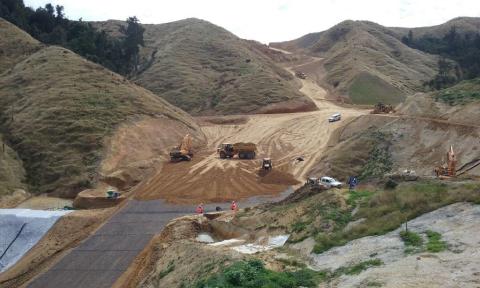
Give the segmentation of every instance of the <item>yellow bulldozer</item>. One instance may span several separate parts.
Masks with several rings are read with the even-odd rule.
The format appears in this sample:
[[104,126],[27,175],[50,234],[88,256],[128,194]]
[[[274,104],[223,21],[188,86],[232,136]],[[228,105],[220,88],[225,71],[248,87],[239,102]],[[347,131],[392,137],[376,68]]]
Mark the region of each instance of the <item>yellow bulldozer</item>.
[[379,102],[381,103],[377,103],[374,107],[374,110],[370,112],[372,113],[370,114],[384,114],[395,113],[395,110],[392,105],[386,104]]
[[223,143],[217,148],[217,152],[219,155],[220,159],[233,158],[237,154],[239,159],[254,159],[256,155],[256,145],[253,143],[246,143],[241,142],[237,143]]
[[181,142],[179,146],[173,148],[170,152],[171,163],[172,162],[187,161],[191,160],[193,156],[192,145],[192,137],[188,134],[186,134]]

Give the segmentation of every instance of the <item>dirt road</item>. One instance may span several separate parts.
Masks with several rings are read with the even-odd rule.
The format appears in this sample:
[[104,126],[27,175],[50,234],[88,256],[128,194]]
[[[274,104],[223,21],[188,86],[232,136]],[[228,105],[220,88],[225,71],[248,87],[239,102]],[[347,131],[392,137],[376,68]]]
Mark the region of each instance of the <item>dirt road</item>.
[[[316,78],[324,72],[320,58],[311,58],[310,62],[302,64],[302,68],[307,66],[311,74],[317,76],[305,79],[299,79],[302,85],[300,91],[311,98],[318,107],[318,111],[300,113],[245,115],[246,123],[229,125],[205,124],[202,129],[207,138],[207,146],[202,152],[195,154],[193,162],[184,162],[165,165],[163,169],[154,176],[142,184],[136,192],[138,199],[147,200],[163,198],[175,203],[190,203],[223,201],[233,199],[242,199],[257,195],[273,195],[286,189],[291,184],[283,182],[280,176],[277,183],[264,184],[257,174],[262,158],[267,157],[272,158],[275,170],[291,175],[302,183],[307,178],[310,170],[321,156],[334,130],[344,125],[354,118],[369,113],[365,110],[348,108],[338,106],[330,101],[326,101],[327,92],[317,84]],[[258,149],[257,160],[220,159],[216,153],[218,145],[226,142],[252,142],[257,144]],[[328,123],[328,117],[335,113],[342,113],[342,122]],[[294,66],[287,69],[293,74]],[[305,161],[296,161],[300,157]]]

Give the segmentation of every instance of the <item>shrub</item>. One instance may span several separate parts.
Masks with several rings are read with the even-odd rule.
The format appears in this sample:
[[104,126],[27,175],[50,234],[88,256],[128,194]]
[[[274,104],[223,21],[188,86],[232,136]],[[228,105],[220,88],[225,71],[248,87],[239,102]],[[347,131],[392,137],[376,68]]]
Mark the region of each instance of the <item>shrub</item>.
[[242,261],[238,261],[225,268],[219,273],[213,275],[207,279],[198,282],[193,286],[199,288],[216,287],[221,288],[234,287],[257,288],[277,287],[281,288],[298,287],[316,287],[321,280],[324,279],[324,274],[308,269],[302,269],[292,272],[278,272],[266,269],[261,260],[253,259],[254,260]]
[[395,189],[398,185],[399,184],[395,181],[391,179],[388,179],[386,183],[385,184],[385,189],[391,190]]
[[400,234],[400,236],[402,240],[406,246],[414,246],[418,247],[422,245],[423,244],[423,240],[421,236],[418,234],[414,232],[410,231],[401,231]]
[[428,252],[437,253],[443,251],[447,249],[447,245],[446,242],[441,240],[441,236],[438,232],[434,232],[434,231],[429,230],[425,233],[427,234],[428,242],[426,246]]

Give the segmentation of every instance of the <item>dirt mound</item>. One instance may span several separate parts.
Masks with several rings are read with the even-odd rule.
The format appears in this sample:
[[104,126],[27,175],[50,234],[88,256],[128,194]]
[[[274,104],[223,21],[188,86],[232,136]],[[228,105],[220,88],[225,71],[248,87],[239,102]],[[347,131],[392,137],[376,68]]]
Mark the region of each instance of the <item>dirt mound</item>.
[[105,189],[98,188],[96,189],[88,189],[83,191],[78,194],[73,202],[73,207],[77,209],[94,209],[114,207],[115,206],[126,200],[126,197],[123,195],[115,199],[110,199],[106,197]]
[[170,202],[175,203],[195,204],[202,203],[224,202],[234,200],[239,200],[258,195],[275,195],[287,189],[289,185],[281,184],[268,184],[260,182],[255,172],[259,166],[258,161],[252,160],[226,159],[221,160],[214,154],[203,152],[204,153],[194,155],[192,161],[175,163],[165,163],[161,171],[159,171],[150,179],[143,182],[139,186],[134,192],[137,199],[144,200],[149,200],[163,198]]
[[300,183],[293,175],[288,173],[276,170],[266,171],[268,170],[260,169],[257,174],[260,178],[260,183],[267,184],[288,185],[295,185]]

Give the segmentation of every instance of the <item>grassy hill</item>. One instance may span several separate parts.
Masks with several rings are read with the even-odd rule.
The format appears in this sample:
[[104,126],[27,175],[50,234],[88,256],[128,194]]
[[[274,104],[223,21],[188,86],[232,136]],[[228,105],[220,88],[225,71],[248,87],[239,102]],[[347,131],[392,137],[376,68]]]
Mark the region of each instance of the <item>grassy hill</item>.
[[[122,77],[63,48],[53,46],[43,48],[29,55],[23,55],[13,68],[0,75],[0,126],[7,141],[17,152],[23,161],[27,174],[27,181],[34,193],[51,192],[64,196],[73,196],[82,189],[92,186],[97,180],[97,170],[104,152],[106,140],[115,130],[122,123],[147,117],[171,119],[192,130],[197,130],[196,126],[188,114],[164,101],[149,91],[135,85]],[[0,47],[11,47],[15,44],[8,41],[16,41],[16,37],[2,37],[7,29],[9,33],[25,35],[12,25],[1,31]]]
[[401,42],[401,36],[392,30],[372,22],[362,21],[345,21],[323,32],[312,33],[291,41],[279,43],[271,43],[271,45],[285,50],[301,52],[325,58],[324,64],[327,72],[325,80],[336,93],[348,96],[353,103],[360,104],[371,104],[381,101],[388,103],[398,103],[403,101],[405,96],[422,89],[423,81],[429,80],[436,74],[437,66],[437,61],[436,57],[411,48]]
[[[170,23],[155,25],[145,25],[145,48],[141,50],[142,55],[141,66],[138,74],[132,79],[138,84],[154,92],[173,104],[195,115],[232,114],[263,112],[269,112],[269,105],[276,103],[284,103],[284,111],[303,111],[315,109],[314,103],[299,93],[292,75],[275,64],[270,57],[253,48],[252,44],[239,38],[222,28],[205,21],[197,19],[187,19]],[[110,21],[93,24],[115,36],[121,36],[118,31],[123,22],[119,21]]]
[[12,193],[16,189],[26,189],[25,180],[25,173],[22,162],[16,152],[12,149],[4,142],[1,133],[0,136],[0,198],[5,195]]
[[43,46],[38,41],[34,39],[28,34],[22,30],[11,24],[7,21],[1,18],[0,19],[0,34],[5,40],[0,40],[0,74],[13,67],[15,64],[24,59],[34,52],[39,50]]
[[388,28],[397,33],[401,36],[407,36],[410,30],[412,31],[414,37],[430,36],[435,38],[442,37],[450,31],[452,27],[455,27],[456,31],[461,34],[474,33],[478,33],[480,30],[480,17],[459,17],[451,20],[445,23],[439,25],[424,27],[408,28],[398,27],[394,27]]

